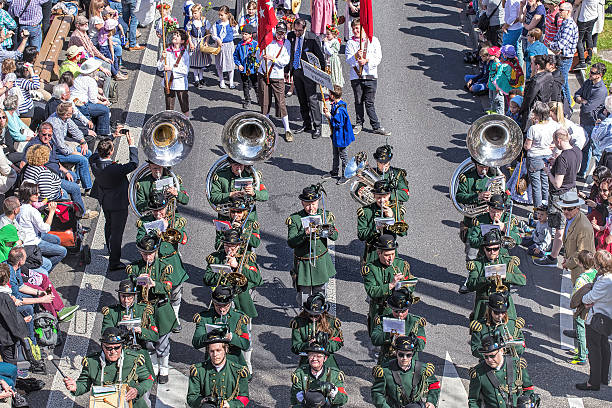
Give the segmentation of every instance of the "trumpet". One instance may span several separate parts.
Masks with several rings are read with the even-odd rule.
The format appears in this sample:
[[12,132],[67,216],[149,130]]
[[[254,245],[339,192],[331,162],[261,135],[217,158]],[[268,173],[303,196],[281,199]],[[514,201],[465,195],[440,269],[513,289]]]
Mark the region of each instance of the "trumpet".
[[395,208],[394,217],[394,224],[386,227],[389,231],[395,234],[401,234],[406,232],[409,227],[407,223],[403,220],[399,219],[400,215],[399,208],[399,200],[393,200],[383,204],[383,209],[388,208]]

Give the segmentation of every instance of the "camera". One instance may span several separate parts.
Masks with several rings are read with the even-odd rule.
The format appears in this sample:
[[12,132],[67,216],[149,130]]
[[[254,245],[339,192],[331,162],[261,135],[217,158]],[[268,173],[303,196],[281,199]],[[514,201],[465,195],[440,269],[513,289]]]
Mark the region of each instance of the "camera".
[[526,395],[519,396],[517,400],[517,404],[515,408],[536,408],[540,406],[541,399],[540,398],[539,394],[534,393],[528,396]]

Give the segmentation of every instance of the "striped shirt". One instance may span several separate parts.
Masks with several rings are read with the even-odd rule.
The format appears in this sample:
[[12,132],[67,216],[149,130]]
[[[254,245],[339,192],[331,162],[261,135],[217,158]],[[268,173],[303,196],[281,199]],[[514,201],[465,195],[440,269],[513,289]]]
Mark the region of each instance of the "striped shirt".
[[39,75],[35,74],[30,78],[19,78],[15,81],[15,85],[20,87],[22,91],[23,98],[22,102],[19,106],[18,109],[19,114],[22,115],[26,113],[33,108],[33,102],[31,97],[30,90],[35,90],[40,88],[40,80]]
[[553,40],[549,45],[549,48],[554,51],[561,51],[561,56],[567,58],[572,58],[576,52],[579,34],[577,25],[572,18],[566,18],[563,22]]
[[24,181],[34,181],[38,186],[41,198],[46,198],[50,200],[56,200],[60,198],[62,194],[61,189],[61,180],[59,176],[44,166],[36,166],[28,165],[25,170]]
[[543,42],[548,48],[550,42],[552,42],[559,29],[562,24],[562,20],[560,16],[558,6],[552,12],[546,11],[545,22],[545,30]]
[[43,16],[42,11],[42,4],[46,3],[50,0],[30,0],[28,8],[24,10],[29,0],[13,0],[9,8],[9,13],[14,16],[16,16],[17,21],[20,26],[36,26],[41,24]]

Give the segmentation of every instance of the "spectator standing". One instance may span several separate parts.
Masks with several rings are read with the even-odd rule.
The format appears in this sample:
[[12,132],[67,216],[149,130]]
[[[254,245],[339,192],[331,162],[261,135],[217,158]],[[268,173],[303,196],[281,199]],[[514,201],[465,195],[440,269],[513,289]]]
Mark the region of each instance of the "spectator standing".
[[612,317],[612,254],[605,251],[598,251],[596,258],[598,275],[591,290],[583,296],[582,302],[589,310],[586,320],[586,338],[590,373],[588,380],[584,383],[576,384],[576,389],[590,391],[599,391],[601,383],[609,384],[610,348],[608,337],[612,329],[610,321]]
[[43,38],[42,27],[43,14],[42,5],[51,0],[13,0],[9,8],[9,12],[16,18],[19,28],[19,36],[21,36],[24,29],[29,32],[28,45],[35,46],[39,51],[41,46]]
[[544,38],[543,43],[548,47],[553,40],[557,33],[562,23],[562,19],[559,13],[559,5],[561,2],[561,0],[541,0],[546,10]]
[[325,32],[326,27],[332,24],[333,16],[336,12],[336,6],[334,0],[311,0],[311,31],[317,36],[322,36]]
[[534,28],[528,32],[527,39],[527,44],[525,53],[526,73],[527,71],[526,77],[527,79],[531,78],[532,74],[532,66],[534,57],[538,55],[543,55],[543,56],[548,54],[548,49],[540,40],[542,36],[542,31],[538,28]]
[[[598,19],[598,7],[601,0],[574,0],[574,7],[581,7],[577,19],[577,23],[579,35],[577,47],[579,63],[575,67],[575,69],[584,69],[590,64],[593,53],[593,34],[594,26]],[[586,46],[587,57],[584,56]]]
[[574,100],[577,104],[581,104],[580,111],[580,125],[584,128],[587,139],[587,143],[582,150],[583,153],[581,167],[577,177],[584,179],[589,172],[589,168],[591,163],[591,157],[598,161],[601,156],[601,152],[593,144],[590,137],[595,125],[595,112],[599,110],[603,105],[608,94],[608,90],[603,81],[603,77],[606,72],[606,66],[602,63],[597,63],[590,67],[589,77],[577,91],[574,96]]
[[594,128],[591,134],[591,141],[593,144],[595,149],[603,153],[598,165],[603,165],[611,169],[612,167],[612,95],[605,97],[604,104],[605,108],[604,112],[607,113],[607,117],[597,124]]
[[593,189],[597,191],[596,201],[590,200],[586,200],[587,205],[592,208],[588,216],[594,231],[595,246],[596,250],[602,249],[608,251],[612,250],[612,226],[609,220],[611,206],[610,189],[612,186],[612,178],[608,177],[601,180],[598,187]]
[[550,120],[550,111],[547,104],[540,101],[536,101],[531,111],[531,120],[533,124],[529,127],[524,144],[524,148],[527,152],[527,156],[528,174],[532,189],[533,206],[537,208],[541,206],[543,201],[548,202],[548,193],[549,189],[548,176],[544,170],[546,163],[552,156],[552,151],[550,147],[553,143],[553,134],[560,126],[557,122]]
[[129,145],[130,157],[129,162],[125,164],[120,164],[112,161],[114,147],[112,139],[104,139],[98,145],[96,153],[90,157],[90,163],[95,179],[91,195],[98,200],[105,216],[105,241],[110,254],[108,266],[108,270],[116,270],[126,267],[121,262],[122,237],[127,222],[129,202],[128,197],[128,190],[129,184],[127,176],[138,167],[138,151],[128,130],[126,138]]
[[[348,160],[346,149],[355,139],[350,119],[346,107],[346,103],[341,100],[342,94],[342,87],[335,85],[334,89],[330,90],[330,95],[331,111],[326,105],[324,108],[324,114],[328,119],[330,124],[332,135],[331,135],[333,151],[333,155],[332,170],[325,176],[332,177],[338,177],[337,184],[344,184],[349,181],[344,175],[345,170]],[[343,165],[340,168],[340,159]]]
[[501,47],[503,40],[503,36],[502,25],[504,21],[504,5],[502,4],[502,0],[482,0],[483,9],[490,21],[489,26],[485,33],[485,37],[494,47]]
[[[522,24],[522,33],[521,40],[523,48],[523,52],[527,55],[527,49],[528,43],[527,38],[530,31],[536,28],[540,30],[540,38],[543,33],[545,29],[545,23],[546,9],[540,0],[527,0],[522,12],[521,20]],[[529,61],[526,56],[527,66],[527,70],[529,67]]]
[[[6,0],[0,0],[0,26],[6,34],[10,31],[16,32],[17,28],[17,24],[11,15],[4,9],[6,5]],[[2,47],[9,49],[12,47],[13,43],[12,36],[7,36],[1,43]]]
[[563,107],[562,115],[566,118],[571,117],[573,111],[570,105],[570,101],[565,97],[564,90],[564,79],[561,70],[562,60],[559,55],[548,54],[544,56],[546,63],[546,70],[552,74],[553,80],[551,90],[551,101],[560,102]]
[[502,45],[512,45],[520,61],[523,61],[523,56],[522,46],[519,41],[523,28],[521,21],[522,13],[521,0],[506,0],[503,2],[504,12],[504,23],[502,27],[503,35],[502,40]]
[[527,131],[529,123],[529,115],[533,107],[536,102],[549,102],[551,98],[552,74],[546,70],[546,63],[543,56],[536,56],[533,61],[534,74],[526,83],[524,92],[523,103],[519,112],[520,118],[520,124],[523,131]]
[[134,13],[137,5],[137,0],[121,0],[122,10],[122,17],[124,21],[128,26],[128,50],[133,51],[137,51],[144,50],[146,47],[137,43],[137,35],[138,21]]
[[[553,135],[553,141],[557,149],[562,152],[554,159],[549,160],[544,169],[548,176],[549,180],[549,200],[548,204],[549,218],[549,224],[555,231],[551,254],[544,258],[533,260],[536,265],[557,267],[557,258],[563,244],[563,238],[566,227],[566,221],[565,212],[560,212],[557,204],[562,201],[561,196],[567,192],[576,192],[576,175],[579,169],[581,160],[581,151],[578,147],[570,145],[570,139],[569,132],[564,128],[558,128]],[[592,233],[592,228],[589,226]]]
[[361,132],[365,118],[363,113],[367,112],[372,128],[374,133],[388,137],[391,133],[382,126],[375,109],[375,100],[378,78],[377,68],[382,59],[382,51],[380,43],[377,37],[373,36],[371,41],[368,40],[364,31],[362,31],[359,19],[354,19],[351,24],[353,36],[346,44],[346,60],[349,67],[351,85],[353,92],[355,101],[356,123],[354,127],[355,136]]
[[307,52],[313,53],[317,58],[323,70],[325,66],[325,58],[318,38],[311,32],[306,32],[306,21],[300,18],[295,20],[294,25],[294,30],[287,34],[288,47],[290,58],[290,62],[285,68],[285,72],[288,72],[293,78],[296,93],[298,97],[303,126],[295,132],[296,134],[307,131],[313,131],[312,138],[317,140],[321,135],[321,114],[318,97],[317,84],[312,80],[304,75],[302,61],[308,61],[307,56]]
[[[500,61],[501,52],[498,47],[491,47],[488,51],[490,55],[489,78],[488,83],[490,106],[490,111],[503,115],[505,111],[504,105],[505,101],[504,90],[509,91],[509,80],[511,73],[511,68],[509,65],[505,64]],[[498,79],[502,88],[499,87],[497,83]]]
[[560,56],[561,60],[561,65],[560,69],[563,77],[564,83],[563,91],[566,98],[569,102],[571,97],[568,80],[568,76],[572,63],[574,54],[576,51],[578,39],[578,27],[571,17],[572,7],[571,3],[564,3],[559,6],[559,13],[563,21],[560,26],[558,31],[554,38],[548,45],[549,49]]

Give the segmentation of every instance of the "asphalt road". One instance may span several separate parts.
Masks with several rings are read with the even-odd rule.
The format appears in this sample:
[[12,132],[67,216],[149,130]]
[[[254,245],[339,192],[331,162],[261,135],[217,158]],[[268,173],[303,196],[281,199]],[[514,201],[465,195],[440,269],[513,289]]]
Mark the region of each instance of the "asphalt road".
[[[375,9],[375,33],[382,43],[383,61],[380,67],[376,107],[384,127],[394,132],[387,141],[394,146],[394,165],[407,169],[411,197],[407,205],[408,236],[400,240],[400,256],[410,261],[412,273],[420,279],[416,291],[421,300],[411,311],[427,318],[427,346],[421,359],[435,364],[445,399],[439,406],[458,407],[468,387],[468,369],[477,363],[469,352],[467,324],[474,296],[457,294],[457,287],[466,275],[462,245],[457,236],[459,216],[448,197],[448,182],[457,165],[466,158],[465,135],[470,123],[482,114],[481,103],[462,91],[462,77],[467,71],[461,56],[469,40],[460,13],[463,4],[448,0],[405,2],[378,0]],[[274,157],[256,167],[262,171],[271,200],[258,206],[262,243],[256,252],[265,283],[253,295],[259,314],[253,326],[255,376],[250,385],[250,396],[254,407],[288,407],[291,373],[298,361],[290,351],[289,321],[298,312],[289,274],[292,253],[286,243],[285,217],[300,207],[297,196],[303,187],[320,181],[320,176],[331,167],[330,139],[312,140],[309,135],[298,135],[292,144],[278,138]],[[201,285],[206,255],[213,251],[213,213],[203,192],[207,170],[223,152],[220,143],[223,125],[230,116],[241,111],[241,90],[218,89],[215,73],[207,73],[208,87],[190,92],[197,141],[189,157],[175,167],[191,197],[189,206],[180,209],[188,221],[189,244],[180,250],[191,278],[186,283],[181,316],[184,331],[172,337],[171,366],[177,370],[176,381],[184,380],[192,363],[202,360],[204,354],[190,347],[194,326],[190,318],[208,304],[210,291]],[[585,381],[586,367],[569,366],[560,347],[559,328],[560,270],[534,267],[520,248],[521,269],[527,276],[528,284],[513,295],[519,315],[527,321],[526,333],[528,370],[545,407],[600,407],[612,400],[610,387],[591,395],[574,390],[574,383]],[[343,322],[344,346],[337,355],[338,364],[345,373],[350,408],[370,406],[371,369],[374,364],[366,328],[367,306],[359,269],[359,256],[363,247],[356,237],[356,211],[359,205],[349,197],[348,185],[340,186],[328,182],[324,185],[328,195],[327,209],[334,212],[340,234],[335,246],[337,315]],[[93,241],[94,262],[85,272],[101,280],[100,288],[93,288],[76,266],[55,272],[58,286],[73,304],[92,290],[101,301],[77,316],[70,333],[92,332],[89,350],[96,352],[102,314],[94,314],[104,305],[116,302],[114,292],[124,273],[104,274],[105,258],[99,242]],[[161,80],[156,76],[152,90],[148,87],[154,70],[149,63],[143,65],[136,84],[118,115],[129,110],[128,123],[133,126],[164,107]],[[365,130],[349,148],[349,156],[363,150],[371,153],[386,140]],[[70,406],[56,388],[55,399],[48,399],[48,392],[42,391],[29,397],[31,407]],[[124,260],[135,260],[138,256],[134,243],[136,219],[131,214],[124,238]],[[288,100],[293,129],[301,124],[296,96]],[[56,354],[77,361],[78,348],[71,343],[63,350],[56,350]],[[344,97],[352,113],[352,92],[347,82]],[[182,16],[182,4],[174,3],[173,16]],[[51,365],[47,383],[52,384],[55,371]],[[88,401],[81,396],[76,403],[85,406]],[[158,401],[155,406],[178,406]],[[302,3],[302,10],[308,12],[308,3]],[[157,394],[173,392],[157,388]],[[526,211],[519,209],[516,214],[524,216]],[[86,335],[79,339],[87,345]]]

